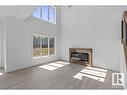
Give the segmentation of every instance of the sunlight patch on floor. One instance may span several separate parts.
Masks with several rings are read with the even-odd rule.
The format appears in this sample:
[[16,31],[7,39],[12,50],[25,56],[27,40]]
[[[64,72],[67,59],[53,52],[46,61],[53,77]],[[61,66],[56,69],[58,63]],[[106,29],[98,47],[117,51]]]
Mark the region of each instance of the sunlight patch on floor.
[[106,81],[105,80],[106,74],[107,74],[107,70],[98,68],[90,67],[84,67],[86,68],[82,70],[74,76],[72,77],[80,80],[83,80],[83,77],[85,77],[96,80],[102,82]]
[[37,66],[40,68],[46,69],[51,71],[54,70],[55,70],[66,65],[70,64],[71,63],[60,61],[55,61],[57,62],[53,62],[45,65]]
[[0,72],[0,75],[2,75],[4,74]]
[[84,76],[98,81],[103,82],[104,82],[104,78],[94,76],[87,74],[82,73],[79,73],[73,77],[80,80],[84,80],[81,78],[84,77]]
[[49,70],[54,70],[58,68],[53,66],[47,65],[41,65],[43,66],[38,66],[38,67]]
[[83,70],[79,72],[89,74],[91,75],[101,77],[105,77],[106,75],[106,73],[97,71],[92,70],[88,69],[83,69]]
[[55,63],[50,63],[49,65],[57,67],[63,67],[65,65],[61,64]]
[[57,61],[55,63],[67,65],[70,64],[69,62]]
[[89,69],[102,72],[107,72],[109,70],[99,68],[91,67],[86,67],[84,68]]

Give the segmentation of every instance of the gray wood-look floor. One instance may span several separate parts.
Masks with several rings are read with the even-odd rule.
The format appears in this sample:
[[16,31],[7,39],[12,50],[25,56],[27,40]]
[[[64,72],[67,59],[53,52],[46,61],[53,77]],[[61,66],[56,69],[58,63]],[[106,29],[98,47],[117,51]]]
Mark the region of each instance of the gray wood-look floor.
[[[9,73],[5,73],[2,75],[0,75],[0,89],[124,89],[121,87],[113,87],[112,84],[112,73],[113,71],[108,70],[107,74],[106,75],[105,80],[104,82],[100,82],[100,81],[89,78],[84,76],[82,79],[82,80],[74,78],[75,75],[79,73],[79,72],[85,68],[84,66],[76,64],[67,64],[62,66],[59,66],[59,68],[53,70],[51,67],[52,70],[48,70],[37,66],[21,70]],[[49,65],[49,63],[46,64]],[[45,63],[44,65],[46,65]]]

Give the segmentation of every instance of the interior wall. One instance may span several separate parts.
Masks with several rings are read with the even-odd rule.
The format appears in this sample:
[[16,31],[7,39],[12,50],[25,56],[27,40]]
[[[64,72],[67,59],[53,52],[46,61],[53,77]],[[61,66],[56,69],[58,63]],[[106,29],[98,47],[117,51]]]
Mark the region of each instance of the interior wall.
[[17,5],[13,6],[3,5],[5,6],[0,6],[0,16],[9,16],[21,19],[23,20],[30,16],[31,14],[38,6],[34,6],[36,5],[32,6],[25,5],[23,6],[15,6]]
[[[26,21],[19,19],[10,17],[6,17],[6,46],[7,44],[6,51],[6,68],[6,72],[8,72],[24,68],[40,64],[47,62],[53,61],[58,59],[58,52],[56,51],[56,55],[48,57],[44,57],[37,59],[32,58],[32,33],[38,33],[46,35],[52,35],[56,37],[56,50],[59,50],[58,49],[58,28],[59,18],[57,18],[57,24],[52,24],[45,21],[43,21],[31,16],[31,17],[25,20]],[[59,10],[57,7],[57,17],[59,17]]]
[[60,17],[60,23],[61,27],[60,34],[60,59],[64,60],[69,61],[69,48],[75,47],[78,48],[92,48],[93,50],[93,66],[95,66],[119,71],[120,67],[120,45],[121,19],[123,11],[127,10],[127,7],[123,6],[73,6],[68,8],[68,7],[65,6],[61,8]]
[[4,41],[5,43],[4,37],[5,37],[4,24],[5,26],[4,22],[4,18],[2,17],[0,17],[0,67],[4,67],[4,63],[6,63],[5,58],[6,60],[5,53],[5,44]]
[[2,67],[1,56],[1,48],[2,42],[1,44],[2,39],[1,38],[2,26],[1,21],[0,24],[0,67]]

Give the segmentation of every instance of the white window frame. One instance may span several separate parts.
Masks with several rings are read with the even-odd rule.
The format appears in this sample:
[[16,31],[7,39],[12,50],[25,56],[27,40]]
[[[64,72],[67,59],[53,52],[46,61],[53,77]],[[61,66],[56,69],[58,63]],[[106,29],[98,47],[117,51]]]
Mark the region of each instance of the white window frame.
[[[47,57],[55,56],[56,54],[56,37],[51,35],[47,35],[39,33],[37,34],[33,33],[32,36],[32,58],[35,59]],[[48,55],[42,56],[36,56],[38,57],[33,56],[33,36],[36,35],[42,37],[48,37]],[[55,43],[54,48],[54,54],[50,54],[49,50],[50,48],[49,49],[50,43],[49,38],[52,37],[54,38],[54,45]],[[41,41],[40,40],[41,45],[40,43],[40,49],[42,45]]]
[[[56,7],[52,5],[47,5],[48,7],[48,21],[44,19],[42,19],[42,7],[44,6],[40,6],[41,10],[40,8],[40,15],[41,13],[40,17],[41,16],[40,18],[33,16],[34,17],[42,20],[53,24],[56,24],[57,21],[56,16]],[[49,7],[55,8],[54,9],[55,11],[54,16],[55,14],[54,20],[55,18],[55,22],[53,22],[49,21]],[[36,10],[35,9],[35,11],[36,11]]]
[[[56,24],[57,20],[56,19],[56,7],[52,5],[49,5],[48,8],[48,22],[55,24]],[[54,15],[55,13],[55,19],[54,17],[55,21],[56,22],[50,22],[49,19],[49,7],[50,7],[54,8],[55,12]]]
[[[51,37],[54,38],[54,54],[50,54],[49,52],[49,56],[57,55],[56,54],[56,37],[54,36],[48,36],[48,49],[49,49],[51,48],[49,48],[50,44],[49,38]],[[48,51],[49,51],[49,50],[48,50]]]

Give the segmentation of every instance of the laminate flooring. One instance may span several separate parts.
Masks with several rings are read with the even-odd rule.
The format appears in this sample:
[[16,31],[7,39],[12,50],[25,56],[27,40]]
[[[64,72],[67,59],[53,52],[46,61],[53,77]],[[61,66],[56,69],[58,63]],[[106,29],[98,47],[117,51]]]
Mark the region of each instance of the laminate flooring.
[[121,86],[112,86],[112,73],[115,73],[115,71],[107,70],[100,68],[95,67],[91,67],[85,68],[84,66],[61,61],[55,61],[55,62],[43,64],[43,65],[32,67],[21,70],[16,71],[8,73],[2,73],[0,76],[0,89],[85,89],[123,89],[123,87]]

